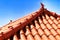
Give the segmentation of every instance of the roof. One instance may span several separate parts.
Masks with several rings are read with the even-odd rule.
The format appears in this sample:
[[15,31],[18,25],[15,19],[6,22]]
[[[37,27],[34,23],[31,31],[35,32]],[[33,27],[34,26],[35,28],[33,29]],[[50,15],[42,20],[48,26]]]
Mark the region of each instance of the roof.
[[41,8],[37,11],[24,17],[17,20],[13,22],[11,22],[6,25],[0,29],[0,40],[60,40],[60,15],[57,15],[56,13],[48,11],[49,10],[45,9],[43,4],[41,4]]

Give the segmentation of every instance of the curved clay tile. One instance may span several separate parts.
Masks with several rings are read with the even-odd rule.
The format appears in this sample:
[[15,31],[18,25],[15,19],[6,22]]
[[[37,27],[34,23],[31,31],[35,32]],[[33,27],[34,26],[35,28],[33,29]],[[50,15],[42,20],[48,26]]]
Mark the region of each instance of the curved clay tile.
[[28,40],[26,38],[23,30],[20,30],[20,34],[21,40]]
[[17,35],[16,33],[13,37],[13,40],[19,40],[17,36]]
[[49,35],[49,39],[52,40],[56,40],[56,39],[53,35]]
[[56,39],[59,40],[60,40],[60,36],[58,35],[56,35]]
[[26,26],[26,32],[27,40],[34,40],[34,39],[29,29],[29,26]]
[[47,29],[44,30],[44,31],[47,36],[49,36],[51,34],[49,30]]
[[46,35],[42,35],[42,40],[49,40],[49,39]]

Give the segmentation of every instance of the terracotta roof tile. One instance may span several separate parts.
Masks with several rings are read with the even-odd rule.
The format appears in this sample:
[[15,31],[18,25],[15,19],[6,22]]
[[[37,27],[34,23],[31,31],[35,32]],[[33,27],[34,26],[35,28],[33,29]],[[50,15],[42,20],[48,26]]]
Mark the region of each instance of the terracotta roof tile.
[[46,35],[42,35],[42,40],[49,40],[49,39]]
[[56,38],[52,35],[50,35],[49,38],[49,40],[56,40]]
[[60,35],[60,29],[58,29],[56,30],[59,35]]
[[31,24],[31,31],[33,36],[36,36],[34,35],[38,34],[33,24]]
[[50,24],[46,24],[46,26],[50,31],[52,28]]
[[45,15],[45,16],[48,21],[49,17],[46,13]]
[[37,40],[41,40],[40,36],[38,34],[34,36],[34,39]]
[[38,17],[39,23],[43,23],[40,17]]
[[51,34],[49,30],[47,29],[44,30],[44,31],[47,36],[49,36]]
[[53,21],[50,19],[48,19],[48,22],[51,24],[53,24]]
[[56,36],[57,34],[57,32],[53,29],[50,30],[53,36]]
[[31,14],[22,18],[8,24],[1,28],[0,33],[0,40],[60,40],[60,16],[59,16],[53,12],[51,12],[46,9],[45,9],[43,4],[40,5],[42,5],[41,9],[38,10],[38,11]]
[[58,29],[56,24],[52,24],[52,26],[55,30]]
[[59,27],[57,28],[60,28],[60,24],[56,25]]
[[58,35],[56,35],[56,39],[59,40],[60,40],[60,36]]
[[32,23],[31,25],[31,29],[32,35],[33,35],[35,40],[41,40],[41,39],[37,31],[36,30],[36,29]]
[[36,29],[37,29],[40,36],[44,34],[44,33],[40,26],[35,19],[35,23]]
[[20,36],[21,40],[28,40],[26,38],[23,30],[20,30]]
[[46,26],[42,23],[40,24],[42,29],[46,29]]
[[37,20],[34,21],[36,29],[39,29],[40,27],[40,26],[37,21]]
[[27,29],[26,30],[27,40],[34,40],[34,39],[29,29],[29,26],[26,26]]
[[13,40],[19,40],[16,34],[13,36]]

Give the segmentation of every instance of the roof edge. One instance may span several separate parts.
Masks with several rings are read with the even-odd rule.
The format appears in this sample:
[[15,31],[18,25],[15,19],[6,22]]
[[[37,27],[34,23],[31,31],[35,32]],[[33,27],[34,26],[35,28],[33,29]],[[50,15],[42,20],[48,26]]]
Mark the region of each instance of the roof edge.
[[43,9],[45,10],[43,11],[49,15],[51,15],[55,17],[60,17],[60,15],[59,15],[54,12],[48,11],[47,9]]

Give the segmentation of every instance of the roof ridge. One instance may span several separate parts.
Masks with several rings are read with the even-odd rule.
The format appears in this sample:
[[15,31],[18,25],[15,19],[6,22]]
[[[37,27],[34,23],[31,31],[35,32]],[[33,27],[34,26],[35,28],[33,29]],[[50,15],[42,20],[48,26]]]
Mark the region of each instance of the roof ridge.
[[[60,17],[60,15],[59,15],[54,12],[52,12],[46,9],[44,9],[44,11],[46,14],[51,15],[55,17]],[[51,14],[49,14],[49,13],[50,13]]]

